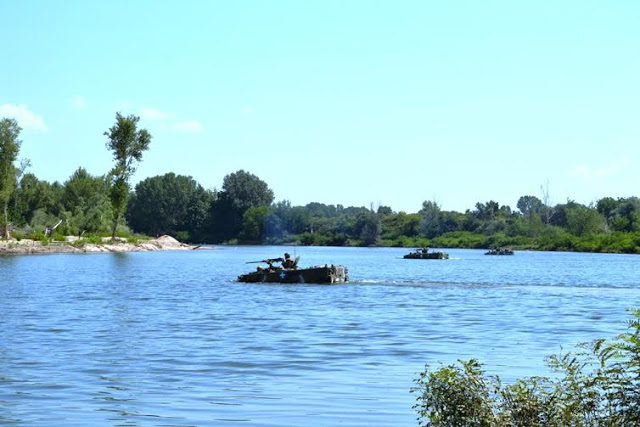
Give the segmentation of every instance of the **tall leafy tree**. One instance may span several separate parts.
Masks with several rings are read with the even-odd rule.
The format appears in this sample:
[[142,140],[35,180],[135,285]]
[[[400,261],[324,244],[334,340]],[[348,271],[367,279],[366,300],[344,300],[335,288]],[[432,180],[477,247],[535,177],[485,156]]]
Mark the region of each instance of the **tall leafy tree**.
[[612,228],[616,231],[630,232],[637,231],[640,225],[640,199],[636,197],[630,197],[628,198],[622,198],[618,199],[619,205],[611,212],[612,222]]
[[213,240],[222,241],[238,237],[243,225],[244,215],[249,208],[268,206],[273,202],[274,196],[273,192],[266,183],[256,176],[243,170],[224,176],[222,189],[214,203],[212,215],[213,219],[212,234]]
[[112,209],[108,193],[109,189],[107,177],[103,176],[93,176],[80,166],[63,185],[63,190],[61,202],[64,208],[66,219],[66,231],[70,234],[81,234],[85,231],[94,232],[110,231],[112,214]]
[[206,190],[191,177],[169,173],[162,176],[150,177],[136,184],[134,196],[129,201],[126,216],[129,225],[136,231],[152,235],[168,234],[192,241],[199,237],[205,224],[213,197],[212,193]]
[[241,236],[244,241],[255,242],[261,241],[264,237],[268,213],[268,206],[261,206],[259,207],[253,207],[248,209],[245,213],[243,219],[243,228],[241,234]]
[[127,200],[130,189],[130,179],[136,169],[136,162],[140,162],[142,158],[142,153],[148,149],[152,137],[146,129],[138,129],[139,117],[132,115],[125,117],[117,112],[115,125],[103,134],[109,138],[106,147],[112,151],[115,164],[110,173],[111,179],[111,185],[109,194],[113,209],[112,239],[115,239],[117,226],[126,208]]
[[530,195],[526,195],[519,198],[516,205],[523,215],[528,218],[529,228],[529,232],[533,237],[540,228],[538,223],[541,223],[540,215],[543,205],[542,201],[538,198]]
[[3,236],[6,240],[10,237],[9,232],[9,222],[8,209],[9,201],[15,191],[17,183],[17,179],[16,174],[17,170],[14,164],[20,150],[21,140],[18,139],[21,129],[14,119],[5,118],[0,121],[0,204],[3,210],[2,221],[2,225]]
[[222,189],[226,194],[233,207],[244,214],[247,209],[251,207],[268,206],[273,202],[274,196],[273,191],[268,187],[267,183],[263,181],[255,175],[243,170],[239,170],[224,177]]
[[620,204],[620,200],[616,200],[611,197],[605,197],[597,201],[596,206],[597,211],[606,219],[608,224],[610,225],[612,218],[612,213],[617,209]]
[[90,199],[97,194],[106,192],[106,181],[104,176],[100,177],[93,176],[86,171],[86,169],[79,167],[64,184],[63,203],[65,209],[69,211],[80,210],[84,210]]
[[594,234],[603,230],[605,222],[604,217],[598,213],[596,209],[579,204],[572,204],[567,211],[567,230],[571,233],[577,236],[581,236],[590,234]]
[[485,204],[480,202],[476,203],[476,210],[474,213],[478,219],[485,220],[493,220],[500,212],[500,206],[498,202],[491,200]]
[[440,223],[441,209],[439,204],[434,201],[424,201],[420,213],[421,217],[420,224],[420,229],[421,235],[428,238],[432,238],[440,234]]
[[373,204],[372,204],[369,212],[363,216],[363,225],[362,230],[360,234],[361,239],[366,246],[373,246],[378,245],[380,241],[381,231],[381,220],[379,216],[374,209]]
[[543,204],[536,196],[527,195],[519,198],[517,202],[517,208],[521,211],[523,215],[527,216],[531,216],[539,213]]

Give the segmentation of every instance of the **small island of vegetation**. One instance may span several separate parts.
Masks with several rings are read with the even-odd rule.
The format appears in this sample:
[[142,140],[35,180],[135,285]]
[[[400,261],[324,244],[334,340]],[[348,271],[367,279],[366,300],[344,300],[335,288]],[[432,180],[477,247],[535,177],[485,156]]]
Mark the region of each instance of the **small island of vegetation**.
[[107,147],[113,155],[114,167],[103,175],[93,176],[80,166],[64,183],[44,181],[29,171],[29,160],[18,161],[20,128],[15,120],[8,118],[0,119],[0,229],[3,239],[27,239],[50,242],[65,241],[69,235],[90,239],[108,236],[128,239],[143,236],[170,235],[182,242],[197,244],[240,244],[415,247],[478,248],[507,247],[518,250],[539,250],[626,253],[640,253],[640,199],[634,196],[622,198],[605,197],[588,206],[572,200],[551,206],[543,190],[541,198],[531,195],[520,196],[515,209],[492,200],[475,204],[475,209],[464,212],[446,211],[435,201],[424,201],[420,210],[414,213],[398,212],[387,206],[351,207],[313,203],[294,207],[286,200],[277,202],[268,184],[250,172],[239,170],[225,176],[220,190],[204,188],[191,177],[169,173],[144,179],[132,188],[130,182],[144,151],[150,148],[151,135],[144,129],[138,129],[138,116],[125,117],[117,113],[115,125],[104,133]]

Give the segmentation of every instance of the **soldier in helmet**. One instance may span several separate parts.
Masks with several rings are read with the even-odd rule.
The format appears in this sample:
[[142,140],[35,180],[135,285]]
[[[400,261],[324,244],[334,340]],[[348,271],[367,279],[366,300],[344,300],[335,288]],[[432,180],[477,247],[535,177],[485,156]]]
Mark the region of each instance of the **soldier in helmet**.
[[292,259],[291,258],[289,253],[285,253],[285,258],[283,262],[282,263],[282,267],[285,269],[294,269],[296,268],[295,261]]

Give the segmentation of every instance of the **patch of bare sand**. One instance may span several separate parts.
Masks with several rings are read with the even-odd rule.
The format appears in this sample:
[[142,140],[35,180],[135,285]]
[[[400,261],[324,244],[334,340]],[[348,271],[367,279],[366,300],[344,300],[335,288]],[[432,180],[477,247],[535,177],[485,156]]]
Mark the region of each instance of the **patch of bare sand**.
[[113,252],[157,251],[160,250],[189,250],[196,249],[197,247],[179,242],[175,238],[165,235],[154,239],[138,243],[128,243],[125,239],[117,238],[115,242],[108,238],[103,239],[103,243],[97,244],[89,243],[78,246],[72,244],[78,240],[75,236],[68,236],[65,242],[54,242],[44,245],[39,241],[35,241],[27,239],[17,240],[0,241],[0,253],[23,254],[54,253],[90,253]]

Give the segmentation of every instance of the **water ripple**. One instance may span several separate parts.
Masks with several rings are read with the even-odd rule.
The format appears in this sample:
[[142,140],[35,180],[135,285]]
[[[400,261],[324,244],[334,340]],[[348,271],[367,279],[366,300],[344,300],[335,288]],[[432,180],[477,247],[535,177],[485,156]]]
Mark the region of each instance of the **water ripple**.
[[640,299],[640,276],[635,257],[556,253],[519,253],[508,259],[482,256],[482,251],[450,250],[451,260],[406,263],[401,249],[309,248],[300,249],[303,264],[346,264],[353,282],[340,285],[239,284],[234,278],[247,267],[244,262],[282,252],[282,248],[246,247],[184,253],[154,253],[21,257],[0,260],[0,277],[10,278],[0,289],[0,424],[30,425],[151,425],[176,426],[233,425],[271,426],[290,425],[414,425],[413,396],[407,391],[426,363],[436,364],[474,357],[487,362],[486,369],[508,381],[523,375],[545,374],[544,357],[593,338],[610,337],[624,331],[627,305]]

